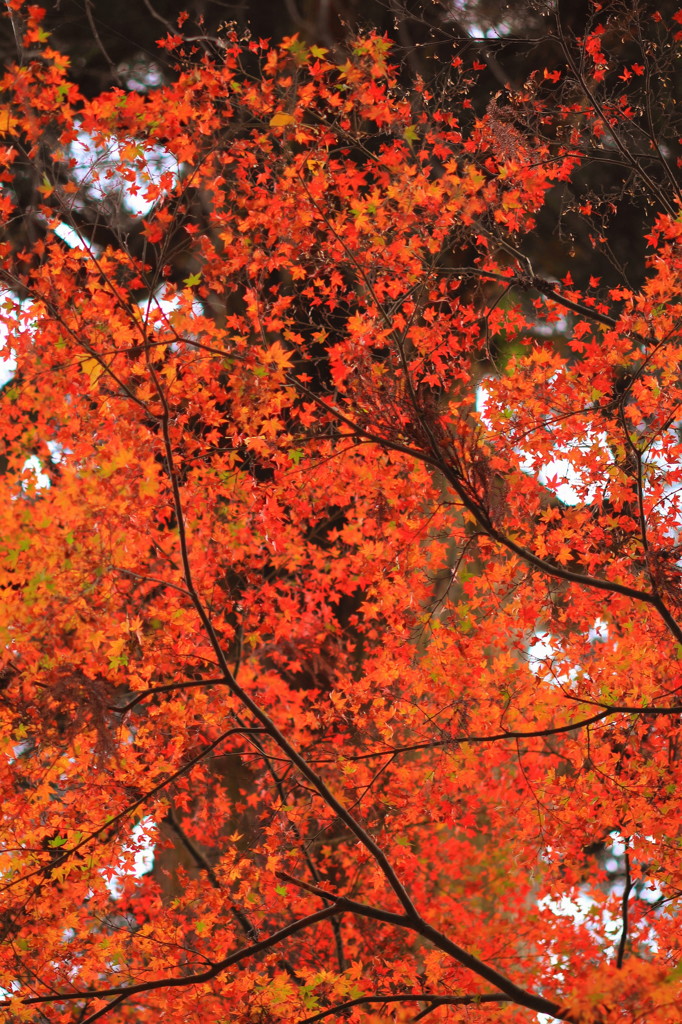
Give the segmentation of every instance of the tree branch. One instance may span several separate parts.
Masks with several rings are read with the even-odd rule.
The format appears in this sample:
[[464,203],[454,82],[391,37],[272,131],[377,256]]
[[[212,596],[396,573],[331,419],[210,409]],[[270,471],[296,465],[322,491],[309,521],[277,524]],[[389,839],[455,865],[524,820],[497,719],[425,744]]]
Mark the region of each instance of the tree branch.
[[225,685],[225,679],[221,676],[207,679],[195,680],[190,680],[178,683],[164,684],[141,691],[137,691],[129,701],[129,702],[122,706],[110,705],[108,709],[118,714],[124,714],[130,710],[143,700],[156,694],[190,689],[204,686]]
[[[156,794],[188,771],[202,760],[225,739],[231,735],[265,731],[261,729],[249,729],[241,727],[236,727],[225,731],[209,744],[204,747],[197,755],[182,765],[177,770],[146,792],[84,838],[74,846],[64,851],[58,856],[50,860],[49,867],[51,871],[96,838],[106,832],[111,830],[116,823],[123,819]],[[43,872],[44,868],[40,868],[12,880],[0,889],[3,892]]]
[[102,1017],[111,1010],[125,1001],[128,996],[125,994],[121,994],[110,1003],[96,1011],[95,1012],[79,1022],[79,1024],[94,1024],[94,1022]]
[[616,965],[618,969],[622,969],[628,933],[628,903],[633,884],[631,876],[629,856],[628,851],[626,846],[624,857],[625,869],[625,884],[622,899],[622,929],[620,937],[617,955]]
[[[660,611],[658,597],[649,591],[569,570],[542,559],[495,528],[463,487],[461,481],[451,467],[446,464],[438,453],[434,455],[375,434],[314,394],[292,375],[288,375],[289,381],[299,390],[355,433],[385,449],[395,451],[409,456],[440,471],[486,535],[512,552],[524,561],[548,575],[584,586],[612,593],[617,593],[654,606]],[[670,618],[666,621],[678,641],[682,643],[682,629]]]
[[[203,984],[218,976],[231,966],[241,961],[274,947],[287,938],[319,922],[344,911],[335,904],[291,923],[266,938],[238,950],[219,961],[203,972],[177,977],[158,979],[126,986],[55,993],[49,995],[27,997],[23,999],[0,1002],[0,1008],[7,1008],[13,1005],[34,1005],[94,998],[127,997],[164,988],[177,988]],[[122,1000],[116,1000],[106,1009],[110,1009]]]
[[342,1013],[346,1010],[356,1006],[378,1003],[418,1002],[429,1002],[433,1008],[443,1005],[473,1006],[489,1003],[500,1003],[511,1002],[510,996],[499,993],[488,993],[477,995],[454,996],[423,992],[409,992],[404,994],[384,993],[374,993],[369,995],[361,996],[327,1008],[313,1016],[300,1020],[296,1024],[315,1024],[326,1017]]
[[571,1019],[561,1015],[560,1006],[552,1001],[524,990],[494,968],[483,962],[449,939],[443,933],[429,925],[416,911],[402,915],[394,914],[363,904],[344,896],[338,896],[325,890],[296,879],[284,872],[276,872],[277,877],[333,904],[337,908],[360,916],[382,921],[406,929],[422,936],[463,966],[491,983],[518,1005],[565,1020]]
[[[343,759],[349,761],[360,761],[372,758],[450,746],[460,743],[477,743],[498,742],[509,739],[513,740],[539,738],[573,732],[617,714],[624,714],[650,716],[667,715],[682,715],[682,707],[655,707],[611,706],[593,716],[560,726],[524,731],[509,731],[487,735],[469,735],[449,736],[440,740],[430,740],[412,744],[354,755],[343,755]],[[316,758],[313,763],[337,763],[335,758]]]
[[170,411],[167,399],[151,360],[148,360],[148,368],[163,409],[160,419],[164,444],[165,460],[172,489],[185,584],[192,603],[214,651],[225,680],[230,690],[260,723],[325,801],[371,854],[392,889],[407,912],[416,913],[411,900],[383,851],[347,809],[334,795],[322,779],[290,743],[268,715],[235,679],[210,618],[194,585],[179,481],[175,468],[173,448],[170,432]]

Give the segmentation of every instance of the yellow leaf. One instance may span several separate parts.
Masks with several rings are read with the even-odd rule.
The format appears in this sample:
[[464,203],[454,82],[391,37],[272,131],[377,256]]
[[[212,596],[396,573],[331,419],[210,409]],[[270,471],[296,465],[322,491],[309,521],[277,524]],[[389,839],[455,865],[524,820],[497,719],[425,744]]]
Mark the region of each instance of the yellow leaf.
[[295,119],[292,115],[281,112],[274,115],[269,122],[269,127],[281,127],[291,125],[295,123]]
[[12,131],[18,123],[18,120],[12,116],[11,108],[7,106],[0,106],[0,134],[6,134]]
[[100,471],[100,476],[104,479],[108,479],[115,472],[130,465],[133,460],[133,455],[131,451],[124,449],[113,455],[113,459],[101,462]]
[[159,491],[159,483],[156,476],[147,476],[140,480],[139,487],[139,492],[141,496],[155,496]]
[[100,361],[95,358],[91,357],[81,361],[81,369],[88,375],[90,382],[90,389],[94,388],[98,380],[104,371]]

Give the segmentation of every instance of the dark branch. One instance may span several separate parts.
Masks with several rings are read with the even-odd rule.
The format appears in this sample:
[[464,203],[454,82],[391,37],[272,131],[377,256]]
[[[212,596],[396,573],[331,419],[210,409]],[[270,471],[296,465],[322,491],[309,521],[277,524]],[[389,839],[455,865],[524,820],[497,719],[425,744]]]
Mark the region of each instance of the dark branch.
[[626,847],[624,858],[625,866],[625,884],[622,899],[622,929],[618,948],[616,965],[618,969],[622,968],[627,940],[628,932],[628,903],[633,884],[631,877],[629,855]]
[[518,1005],[565,1020],[571,1019],[561,1014],[561,1007],[550,1000],[527,991],[518,986],[503,974],[457,945],[441,932],[431,926],[415,911],[402,915],[385,912],[355,901],[347,897],[338,896],[325,890],[296,879],[284,872],[277,872],[277,877],[333,904],[337,909],[393,924],[398,927],[405,928],[423,937],[463,966],[479,976],[487,980]]
[[443,1005],[449,1005],[474,1006],[487,1003],[503,1003],[511,1001],[510,997],[500,993],[489,993],[477,995],[453,996],[425,992],[421,993],[412,992],[402,994],[386,993],[375,993],[355,998],[327,1008],[313,1016],[300,1020],[296,1024],[313,1024],[329,1016],[342,1013],[346,1010],[356,1006],[378,1003],[417,1002],[428,1002],[431,1008]]
[[326,803],[348,827],[373,857],[390,886],[407,912],[416,915],[412,901],[383,851],[356,819],[336,797],[322,779],[290,743],[268,715],[243,687],[239,685],[232,672],[209,615],[194,585],[180,486],[175,467],[174,453],[170,430],[170,411],[167,398],[150,360],[148,368],[163,409],[161,420],[166,465],[172,489],[185,584],[193,605],[214,651],[226,683],[230,690],[261,724],[307,780],[311,783]]
[[[133,995],[165,988],[178,988],[204,984],[218,976],[232,965],[276,946],[290,936],[344,911],[337,906],[331,906],[291,923],[266,938],[238,950],[214,964],[205,971],[184,976],[153,980],[128,986],[55,993],[49,995],[28,997],[19,1000],[0,1002],[0,1008],[7,1008],[13,1004],[31,1005],[99,998],[120,997],[126,998]],[[116,1000],[106,1009],[110,1009],[122,1000]]]
[[130,710],[143,700],[157,694],[206,686],[225,685],[225,681],[222,676],[207,679],[197,680],[190,680],[177,683],[165,684],[149,688],[145,690],[136,692],[126,705],[119,706],[113,705],[109,706],[110,711],[120,714],[124,714]]
[[106,1005],[79,1022],[79,1024],[94,1024],[94,1022],[102,1017],[111,1010],[125,1001],[127,997],[125,994],[121,994]]
[[[174,772],[123,809],[75,845],[50,861],[50,872],[86,845],[105,833],[110,832],[117,823],[126,817],[148,800],[191,769],[228,737],[235,734],[247,734],[251,732],[262,732],[262,729],[246,729],[242,727],[236,727],[225,731],[209,744],[202,748],[200,752]],[[29,873],[18,877],[9,882],[0,891],[5,891],[22,882],[36,875],[43,873],[43,869],[39,868]]]
[[[375,434],[362,426],[308,389],[294,377],[289,375],[288,380],[295,387],[356,434],[385,449],[405,454],[440,471],[455,491],[465,507],[472,514],[483,531],[493,540],[501,544],[521,559],[547,575],[592,588],[612,593],[617,593],[656,607],[663,617],[657,596],[648,591],[616,582],[572,571],[542,559],[495,528],[464,488],[461,481],[451,467],[443,461],[439,454],[434,455]],[[682,644],[682,630],[669,615],[670,621],[666,621],[678,641]]]

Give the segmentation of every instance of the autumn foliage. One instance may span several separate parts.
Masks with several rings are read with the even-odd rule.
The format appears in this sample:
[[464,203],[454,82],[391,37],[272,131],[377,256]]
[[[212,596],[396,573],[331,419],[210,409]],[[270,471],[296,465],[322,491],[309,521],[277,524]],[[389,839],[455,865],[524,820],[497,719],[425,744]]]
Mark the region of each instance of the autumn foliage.
[[[119,88],[85,101],[41,25],[41,10],[11,2],[22,49],[1,82],[2,319],[5,354],[16,366],[0,397],[0,713],[2,717],[0,903],[2,1013],[8,1021],[150,1022],[486,1021],[676,1024],[681,1012],[682,803],[678,782],[682,753],[682,381],[682,236],[675,114],[675,42],[681,20],[596,5],[591,31],[578,39],[556,31],[556,62],[477,112],[469,99],[478,61],[455,54],[439,89],[401,85],[389,40],[368,35],[343,56],[289,38],[280,44],[225,37],[207,47],[170,34],[160,43],[178,64],[174,80],[146,90]],[[609,248],[609,223],[640,207],[650,220],[639,281],[613,256],[608,274],[553,277],[548,252],[571,217],[596,254]],[[580,176],[598,161],[624,168],[618,189],[591,195]],[[31,241],[19,231],[18,197],[30,171],[36,178]],[[101,219],[84,223],[84,198],[100,203]],[[139,851],[154,847],[154,866],[140,874]],[[116,229],[124,206],[137,230]]]

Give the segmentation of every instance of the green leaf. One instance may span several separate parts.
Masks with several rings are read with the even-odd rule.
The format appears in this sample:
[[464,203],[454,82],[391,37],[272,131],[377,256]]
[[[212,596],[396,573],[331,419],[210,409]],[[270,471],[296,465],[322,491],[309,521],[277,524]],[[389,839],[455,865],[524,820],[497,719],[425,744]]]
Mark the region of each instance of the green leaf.
[[682,963],[678,963],[666,976],[665,979],[665,983],[672,983],[679,980],[682,976]]
[[200,284],[202,276],[200,271],[196,273],[191,275],[183,281],[184,285],[191,288],[196,287]]
[[306,1009],[313,1010],[317,1008],[319,1004],[318,997],[314,996],[311,990],[312,986],[303,986],[298,990],[303,1000]]
[[310,51],[304,42],[296,36],[290,39],[286,48],[294,57],[300,65],[307,62]]

